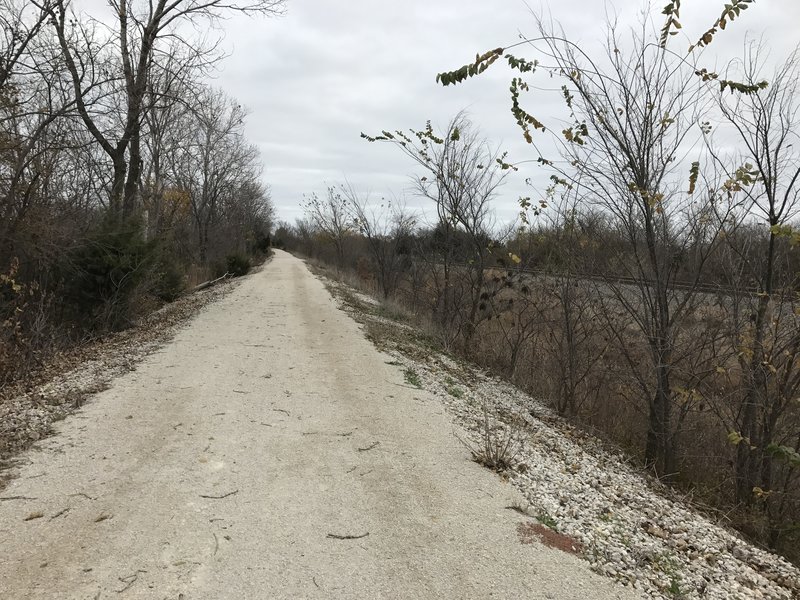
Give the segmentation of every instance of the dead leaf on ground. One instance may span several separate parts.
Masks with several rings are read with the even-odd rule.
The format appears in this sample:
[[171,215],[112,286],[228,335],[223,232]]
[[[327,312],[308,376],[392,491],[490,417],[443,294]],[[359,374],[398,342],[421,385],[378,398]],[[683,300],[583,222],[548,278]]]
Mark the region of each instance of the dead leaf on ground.
[[582,544],[577,540],[565,535],[559,533],[539,523],[526,522],[522,522],[517,525],[517,531],[521,544],[531,544],[537,541],[548,547],[560,550],[575,555],[580,555],[583,550]]

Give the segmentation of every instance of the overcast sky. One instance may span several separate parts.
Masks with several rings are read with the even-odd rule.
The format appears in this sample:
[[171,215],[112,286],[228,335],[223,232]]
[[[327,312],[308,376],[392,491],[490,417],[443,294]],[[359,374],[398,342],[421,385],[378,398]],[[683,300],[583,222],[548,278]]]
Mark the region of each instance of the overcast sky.
[[[303,193],[324,192],[326,185],[348,180],[360,193],[372,192],[373,197],[406,195],[408,204],[431,212],[430,207],[410,194],[413,164],[394,147],[362,141],[359,133],[423,127],[427,119],[442,127],[461,109],[466,109],[485,137],[509,151],[512,162],[537,158],[525,144],[509,112],[509,69],[499,64],[482,76],[456,87],[443,88],[435,83],[436,72],[458,68],[480,52],[517,42],[520,34],[532,35],[535,28],[531,11],[547,13],[562,24],[570,38],[590,50],[602,41],[604,19],[611,12],[624,21],[636,22],[647,3],[642,0],[528,0],[418,0],[287,0],[286,16],[270,19],[236,16],[224,22],[224,47],[229,53],[214,82],[251,110],[246,127],[249,139],[260,147],[264,163],[264,181],[270,185],[279,218],[291,221],[300,216]],[[741,50],[747,32],[768,39],[775,57],[785,57],[799,42],[800,0],[757,0],[740,21],[734,22],[712,46],[717,54],[730,57]],[[544,188],[546,175],[533,164],[510,178],[495,208],[502,219],[514,218],[519,195],[537,196],[537,189],[525,189],[524,180],[531,176],[535,187]],[[723,7],[724,0],[683,0],[682,20],[685,34],[693,40],[712,24]],[[524,104],[541,118],[560,105],[556,99],[528,94]],[[660,24],[660,11],[667,0],[656,0],[653,13]],[[98,0],[77,0],[96,5]]]

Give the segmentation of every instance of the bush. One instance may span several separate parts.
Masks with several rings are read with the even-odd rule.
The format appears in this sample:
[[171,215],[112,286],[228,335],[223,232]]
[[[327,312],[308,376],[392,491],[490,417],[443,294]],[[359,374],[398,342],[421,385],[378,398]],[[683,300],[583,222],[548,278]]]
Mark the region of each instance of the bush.
[[157,260],[156,243],[145,241],[140,223],[132,220],[121,223],[106,222],[96,231],[92,233],[74,250],[68,254],[61,270],[64,283],[65,308],[73,319],[84,321],[88,318],[90,328],[114,329],[128,324],[134,315],[135,296],[143,282],[152,275],[152,270]]
[[269,234],[262,231],[255,232],[254,240],[252,244],[252,253],[259,253],[265,255],[269,254],[271,247],[271,239]]
[[235,277],[246,275],[249,271],[251,267],[250,259],[246,256],[241,254],[231,254],[226,257],[226,272]]
[[19,262],[15,257],[9,266],[0,273],[0,388],[18,370],[25,367],[29,353],[29,341],[25,329],[25,321],[30,302],[38,292],[38,287],[34,284],[28,285],[17,281]]
[[183,270],[172,260],[162,258],[159,270],[159,277],[153,288],[153,292],[158,298],[167,302],[172,302],[178,298],[185,289],[186,285],[186,278]]

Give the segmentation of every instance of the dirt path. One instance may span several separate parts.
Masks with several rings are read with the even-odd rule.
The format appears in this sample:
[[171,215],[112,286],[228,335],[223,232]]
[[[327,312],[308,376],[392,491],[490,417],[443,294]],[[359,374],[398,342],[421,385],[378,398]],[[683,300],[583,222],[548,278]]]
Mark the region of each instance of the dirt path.
[[305,598],[632,598],[631,592],[590,572],[582,560],[543,546],[521,543],[516,528],[525,518],[508,509],[514,494],[498,477],[469,461],[437,399],[404,384],[402,372],[365,340],[357,325],[337,308],[322,284],[296,259],[279,251],[271,263],[218,303],[207,308],[168,345],[60,425],[58,434],[26,454],[18,476],[0,496],[0,598],[93,598],[244,599]]

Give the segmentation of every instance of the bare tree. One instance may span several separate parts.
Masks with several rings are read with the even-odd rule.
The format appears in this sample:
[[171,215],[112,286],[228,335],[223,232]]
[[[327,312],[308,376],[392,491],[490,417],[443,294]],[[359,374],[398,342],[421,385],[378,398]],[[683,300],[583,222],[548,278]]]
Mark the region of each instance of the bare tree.
[[21,59],[28,54],[29,48],[48,18],[48,13],[55,0],[44,1],[38,4],[24,0],[0,0],[0,93],[4,92],[7,85],[15,72]]
[[342,193],[346,198],[359,232],[366,240],[371,258],[375,268],[379,285],[384,298],[388,298],[396,289],[404,269],[409,261],[410,239],[416,225],[416,219],[400,202],[383,201],[377,206],[370,203],[368,196],[362,199],[348,183],[342,186]]
[[[108,0],[110,8],[114,11],[116,26],[110,39],[120,53],[104,67],[113,72],[121,87],[122,126],[104,130],[100,121],[102,117],[93,112],[85,100],[87,92],[85,77],[87,66],[95,67],[98,46],[87,28],[71,13],[69,0],[56,0],[51,5],[36,4],[49,15],[61,47],[66,68],[71,78],[79,114],[90,133],[108,156],[113,165],[113,179],[110,192],[110,206],[124,217],[133,213],[142,168],[141,151],[141,129],[147,109],[147,90],[152,70],[159,57],[159,47],[165,38],[179,40],[188,46],[193,47],[190,41],[180,37],[177,32],[182,23],[204,20],[214,22],[232,11],[256,14],[277,14],[282,10],[283,0],[252,0],[244,2],[231,2],[227,0],[159,0],[148,2],[137,0]],[[77,31],[73,31],[73,25],[77,25]]]
[[258,186],[261,168],[258,150],[244,139],[243,131],[246,112],[242,106],[219,90],[206,89],[199,97],[196,106],[184,111],[174,131],[176,138],[171,141],[171,176],[178,190],[187,194],[196,236],[199,261],[205,265],[209,260],[213,234],[226,211],[226,203],[230,204],[243,186]]
[[0,90],[0,162],[2,166],[0,183],[0,252],[16,255],[13,247],[21,229],[36,227],[29,220],[29,216],[50,206],[55,199],[52,194],[59,189],[52,184],[60,177],[67,155],[84,144],[85,140],[71,118],[74,102],[70,88],[66,86],[58,65],[58,49],[44,36],[40,35],[42,12],[29,5],[20,6],[8,1],[5,7],[9,12],[2,15],[2,25],[7,44],[3,50],[6,56],[2,69],[2,86]]
[[[793,309],[799,275],[782,260],[796,232],[792,225],[800,210],[800,104],[797,99],[800,82],[800,57],[797,50],[773,73],[768,87],[763,88],[764,50],[760,45],[751,44],[746,47],[742,59],[731,64],[729,71],[747,87],[759,90],[745,94],[720,92],[716,97],[724,119],[737,136],[742,148],[740,164],[727,181],[726,190],[743,193],[747,200],[737,220],[728,222],[728,241],[733,254],[736,278],[745,289],[755,286],[757,293],[738,296],[744,305],[731,307],[731,340],[737,350],[743,393],[736,411],[728,422],[737,443],[736,486],[738,500],[749,504],[755,500],[754,490],[771,490],[775,484],[775,458],[781,455],[780,448],[797,448],[798,442],[793,431],[781,427],[800,385],[800,368],[796,360],[800,346],[800,330]],[[755,239],[744,230],[749,223],[762,223],[767,230]]]
[[[480,319],[480,305],[486,270],[490,262],[494,218],[491,205],[512,166],[505,162],[505,154],[493,148],[482,138],[464,113],[460,113],[450,121],[442,136],[436,134],[429,122],[422,131],[384,133],[373,138],[362,133],[362,137],[372,142],[379,141],[392,143],[424,170],[424,175],[415,176],[415,184],[419,195],[434,202],[437,219],[433,233],[438,237],[436,263],[432,272],[439,291],[436,303],[439,320],[442,325],[458,315],[453,334],[461,334],[468,346]],[[466,256],[458,257],[456,251],[458,237],[465,240],[468,247]],[[466,283],[466,289],[458,291],[454,272],[458,268],[467,276],[458,283]],[[455,299],[466,296],[465,306],[455,306]],[[464,265],[456,266],[459,258],[463,259]]]
[[[540,22],[542,49],[568,79],[563,91],[573,124],[563,130],[562,153],[567,163],[549,163],[557,169],[556,183],[577,193],[588,202],[600,205],[615,220],[616,234],[627,241],[626,254],[609,257],[608,270],[631,277],[631,284],[618,285],[612,278],[605,284],[641,333],[649,350],[650,368],[642,371],[625,333],[616,330],[619,346],[637,375],[642,394],[649,398],[649,426],[645,448],[645,460],[664,476],[676,473],[677,464],[673,374],[678,326],[692,308],[703,265],[715,245],[716,231],[702,204],[695,203],[691,172],[699,168],[699,160],[689,169],[690,154],[700,132],[694,128],[704,110],[703,87],[691,65],[649,42],[647,30],[632,33],[632,45],[628,50],[613,27],[609,31],[604,63],[589,56],[561,35],[552,33]],[[678,285],[686,255],[699,252],[687,285]]]
[[325,198],[320,198],[315,192],[306,197],[303,207],[309,221],[318,232],[322,234],[326,242],[333,246],[335,252],[337,268],[342,268],[344,264],[346,242],[354,233],[357,229],[357,225],[352,215],[348,197],[334,186],[329,186]]

